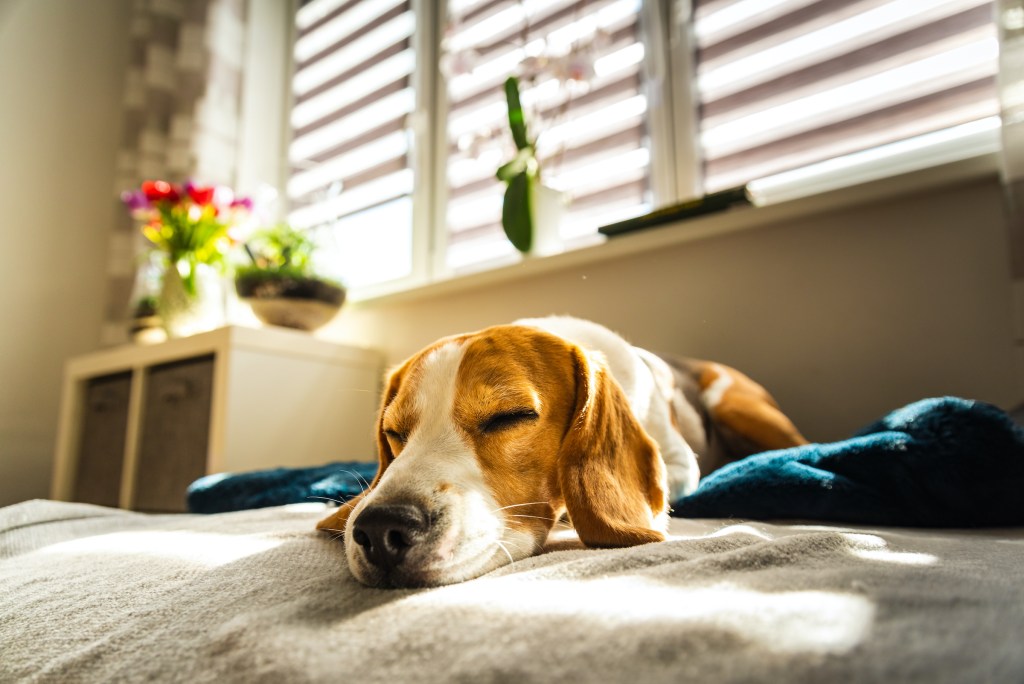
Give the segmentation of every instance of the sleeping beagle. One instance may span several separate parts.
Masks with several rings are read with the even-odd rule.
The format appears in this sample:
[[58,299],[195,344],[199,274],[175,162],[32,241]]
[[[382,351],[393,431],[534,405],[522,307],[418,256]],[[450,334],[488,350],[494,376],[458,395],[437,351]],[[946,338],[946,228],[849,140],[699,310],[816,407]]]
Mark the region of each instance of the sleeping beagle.
[[622,547],[664,540],[670,501],[694,491],[700,475],[751,453],[807,443],[763,388],[739,372],[717,363],[659,358],[595,323],[566,316],[526,320],[440,340],[406,360],[387,379],[377,423],[379,468],[368,489],[317,524],[319,529],[343,534],[348,563],[355,578],[370,586],[397,587],[442,585],[466,580],[540,551],[556,521],[566,512],[581,541],[591,547]]

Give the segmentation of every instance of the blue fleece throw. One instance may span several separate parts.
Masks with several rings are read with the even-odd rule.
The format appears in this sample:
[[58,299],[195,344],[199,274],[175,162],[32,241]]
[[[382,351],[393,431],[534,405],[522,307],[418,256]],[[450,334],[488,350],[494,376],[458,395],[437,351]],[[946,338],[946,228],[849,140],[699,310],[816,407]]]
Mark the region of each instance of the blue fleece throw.
[[[916,527],[964,527],[1024,525],[1024,432],[1004,411],[982,402],[946,397],[920,401],[893,412],[844,441],[791,448],[754,455],[724,467],[703,479],[695,492],[673,504],[673,516],[763,519],[793,519]],[[210,513],[325,499],[346,500],[358,494],[375,475],[376,463],[348,462],[312,468],[280,469],[233,475],[213,475],[199,479],[189,487],[188,502],[191,512]]]
[[356,496],[365,489],[376,475],[377,462],[337,462],[322,466],[302,468],[280,468],[235,474],[215,474],[200,478],[190,485],[186,494],[188,510],[194,513],[217,513],[289,504],[322,501],[344,502]]

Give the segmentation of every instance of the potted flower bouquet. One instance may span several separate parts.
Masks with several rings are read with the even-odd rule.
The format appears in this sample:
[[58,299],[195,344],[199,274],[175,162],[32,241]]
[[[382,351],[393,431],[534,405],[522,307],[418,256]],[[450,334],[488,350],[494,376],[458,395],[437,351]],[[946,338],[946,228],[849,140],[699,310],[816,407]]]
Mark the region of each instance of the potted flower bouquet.
[[307,232],[283,223],[256,233],[245,246],[252,263],[235,269],[235,285],[238,296],[249,304],[257,318],[266,324],[312,331],[326,324],[339,312],[347,293],[341,283],[316,275],[313,268],[313,256],[317,245]]
[[142,222],[142,233],[163,256],[164,269],[161,288],[156,301],[156,311],[169,337],[182,337],[219,326],[224,321],[224,294],[221,280],[229,249],[238,236],[232,233],[248,216],[253,206],[249,198],[236,198],[230,188],[222,186],[201,186],[191,183],[180,185],[158,180],[144,182],[139,189],[123,193],[122,198],[134,217]]

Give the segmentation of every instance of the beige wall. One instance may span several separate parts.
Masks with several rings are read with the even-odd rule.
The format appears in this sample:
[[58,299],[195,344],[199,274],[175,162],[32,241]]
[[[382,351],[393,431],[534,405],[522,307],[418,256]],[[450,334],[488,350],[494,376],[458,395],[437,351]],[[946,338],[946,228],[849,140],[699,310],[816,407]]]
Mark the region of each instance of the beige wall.
[[368,303],[348,307],[328,332],[334,337],[382,348],[393,363],[439,336],[508,321],[526,315],[569,313],[603,322],[649,349],[720,360],[739,367],[767,385],[812,440],[836,440],[890,409],[924,397],[947,394],[978,398],[1009,407],[1022,399],[1015,377],[1010,318],[1010,282],[998,184],[994,178],[858,208],[693,242],[617,260],[406,303]]
[[112,189],[120,97],[123,79],[129,0],[0,0],[0,242],[3,256],[0,279],[0,505],[48,495],[63,359],[96,347],[102,315],[108,229],[117,208]]

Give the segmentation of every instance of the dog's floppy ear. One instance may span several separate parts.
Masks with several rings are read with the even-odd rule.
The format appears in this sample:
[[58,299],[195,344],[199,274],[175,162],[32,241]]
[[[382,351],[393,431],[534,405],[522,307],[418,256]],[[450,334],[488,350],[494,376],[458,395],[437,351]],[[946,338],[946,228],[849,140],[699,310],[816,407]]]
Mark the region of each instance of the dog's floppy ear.
[[572,523],[584,544],[594,547],[620,547],[665,540],[664,534],[654,528],[656,517],[665,511],[664,466],[656,446],[633,415],[623,391],[610,375],[602,358],[590,355],[578,348],[573,349],[573,359],[576,388],[575,406],[569,427],[558,454],[558,473],[559,483]]
[[384,412],[397,395],[406,365],[391,372],[387,380],[377,418],[376,435],[379,463],[377,472],[373,480],[368,487],[355,497],[343,503],[328,516],[316,524],[316,529],[334,532],[343,532],[349,516],[360,500],[376,487],[387,468],[394,459],[394,455],[382,427]]

